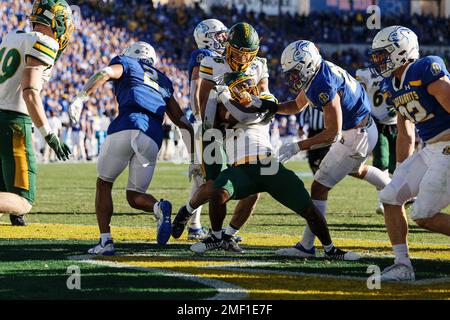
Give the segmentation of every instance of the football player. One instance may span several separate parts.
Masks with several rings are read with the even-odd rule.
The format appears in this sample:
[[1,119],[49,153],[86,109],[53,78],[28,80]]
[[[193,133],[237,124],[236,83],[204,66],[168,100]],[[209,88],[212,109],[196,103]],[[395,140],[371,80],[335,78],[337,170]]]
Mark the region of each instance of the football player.
[[40,93],[45,82],[49,80],[53,66],[67,46],[74,28],[71,9],[65,0],[52,0],[44,1],[38,0],[34,2],[30,20],[34,31],[28,33],[20,30],[11,31],[4,37],[0,46],[0,64],[3,68],[0,72],[0,212],[9,214],[12,225],[25,225],[24,215],[30,212],[35,199],[36,187],[36,161],[32,144],[32,125],[35,125],[60,160],[67,160],[71,152],[69,148],[59,140],[56,134],[52,131],[45,113]]
[[108,135],[101,149],[97,164],[98,174],[95,206],[100,232],[100,239],[97,245],[90,249],[88,253],[100,255],[114,255],[115,252],[110,230],[110,224],[113,212],[113,203],[111,193],[114,181],[129,165],[128,184],[126,190],[127,201],[131,207],[148,212],[153,212],[157,220],[157,242],[162,245],[168,242],[171,232],[171,214],[172,206],[170,202],[166,200],[157,201],[152,195],[146,193],[154,172],[157,157],[162,141],[163,134],[162,123],[166,111],[171,121],[183,130],[186,145],[193,161],[193,132],[191,124],[184,115],[178,103],[173,96],[174,89],[171,81],[154,66],[157,59],[154,48],[150,44],[143,42],[137,42],[128,47],[123,54],[112,59],[109,65],[93,75],[69,107],[69,114],[73,122],[78,122],[83,105],[90,95],[108,81],[112,80],[113,87],[119,106],[119,115],[113,120],[108,129]]
[[[214,127],[205,123],[205,110],[208,101],[212,101],[212,109],[217,108],[217,103],[209,99],[210,94],[218,84],[224,84],[224,74],[236,71],[241,71],[251,76],[261,92],[268,92],[268,76],[266,60],[256,57],[259,50],[259,37],[254,28],[246,23],[238,23],[229,30],[224,56],[208,56],[203,59],[199,68],[198,97],[198,109],[203,120],[202,127],[203,132],[202,155],[203,173],[206,181],[191,198],[189,202],[179,210],[172,226],[172,234],[173,238],[179,238],[183,232],[184,228],[195,209],[209,201],[213,186],[213,181],[219,176],[220,172],[227,168],[227,157],[221,140],[206,140],[214,138],[205,133]],[[255,194],[239,201],[229,225],[225,230],[224,241],[228,249],[234,251],[242,251],[234,241],[234,237],[255,208],[258,195]],[[209,207],[209,213],[213,238],[209,237],[204,241],[215,240],[210,246],[210,249],[222,247],[222,225],[224,217],[217,213],[214,207],[210,202]],[[214,149],[214,155],[205,160],[205,150]]]
[[[392,26],[382,29],[373,39],[371,51],[372,69],[375,74],[385,78],[382,85],[389,104],[393,105],[397,112],[397,125],[398,129],[397,144],[397,167],[391,181],[380,193],[380,198],[384,205],[386,226],[395,256],[394,264],[383,271],[381,275],[381,281],[391,281],[414,280],[415,276],[409,255],[407,240],[408,226],[404,206],[406,201],[417,196],[412,211],[411,217],[422,228],[450,236],[450,216],[441,211],[450,204],[450,76],[442,59],[437,56],[427,56],[419,59],[419,49],[418,38],[410,29],[400,26]],[[425,147],[414,154],[415,126],[420,138],[426,143]]]
[[[373,166],[383,171],[386,175],[393,174],[396,166],[396,153],[397,119],[395,110],[392,106],[388,106],[384,95],[382,92],[381,87],[382,77],[371,72],[369,68],[365,68],[356,70],[356,78],[363,86],[368,94],[371,105],[371,113],[376,123],[379,135],[377,143],[373,151]],[[384,211],[383,205],[379,199],[376,213],[382,215]]]
[[[196,121],[195,129],[201,127],[201,116],[198,107],[198,98],[200,86],[198,86],[199,78],[199,70],[201,61],[206,57],[213,56],[221,56],[224,51],[227,38],[228,28],[220,21],[216,19],[208,19],[200,22],[196,27],[194,31],[194,38],[198,48],[191,53],[188,67],[190,87],[190,105]],[[205,238],[207,234],[203,230],[200,219],[202,205],[193,211],[188,230],[188,240],[201,240]],[[204,182],[201,170],[201,166],[197,165],[190,168],[189,177],[192,182],[191,197]],[[196,135],[196,154],[201,151],[201,137],[197,139],[197,135],[201,135],[201,130],[197,130]]]
[[[220,173],[213,183],[214,189],[210,197],[210,201],[218,217],[226,217],[226,202],[235,199],[244,199],[250,195],[262,192],[267,192],[276,200],[306,219],[308,224],[318,236],[324,247],[326,258],[340,260],[356,260],[360,257],[354,253],[343,251],[333,246],[325,219],[314,206],[304,184],[294,172],[286,168],[274,157],[270,139],[269,129],[271,121],[275,112],[282,114],[294,114],[298,112],[296,101],[291,101],[277,105],[276,99],[268,92],[261,95],[252,77],[241,72],[234,72],[225,74],[225,82],[227,86],[216,86],[217,92],[217,99],[227,108],[227,114],[219,117],[223,121],[222,117],[234,124],[233,129],[228,129],[225,138],[226,151],[231,165]],[[222,248],[227,249],[226,234],[221,241],[213,234],[208,238],[191,246],[191,250],[197,253],[202,253],[215,248],[217,243],[222,243]],[[239,217],[243,224],[248,216]],[[208,123],[207,117],[204,123]]]
[[[324,112],[325,130],[316,136],[301,141],[283,145],[280,149],[280,159],[282,163],[301,150],[308,150],[320,148],[331,144],[331,148],[323,160],[315,175],[311,190],[311,197],[315,205],[325,217],[326,212],[328,193],[334,186],[348,175],[368,181],[379,190],[383,189],[390,181],[389,177],[377,168],[364,164],[376,144],[378,136],[377,128],[370,114],[370,103],[366,92],[358,81],[344,70],[336,65],[323,59],[315,45],[311,41],[300,40],[287,45],[281,57],[282,70],[286,78],[289,88],[298,92],[297,101],[303,110],[308,104]],[[295,247],[284,250],[283,254],[308,257],[315,257],[314,243],[315,237],[307,225],[302,239]]]

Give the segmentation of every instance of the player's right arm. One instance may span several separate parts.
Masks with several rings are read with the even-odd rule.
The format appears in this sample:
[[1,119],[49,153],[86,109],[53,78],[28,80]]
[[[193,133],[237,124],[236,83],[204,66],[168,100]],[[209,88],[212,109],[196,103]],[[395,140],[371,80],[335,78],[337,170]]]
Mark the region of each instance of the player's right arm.
[[413,154],[414,150],[415,140],[415,130],[414,124],[405,117],[399,113],[397,113],[397,125],[398,131],[396,143],[396,155],[397,163],[401,163]]
[[302,90],[297,96],[295,100],[291,100],[286,102],[283,102],[278,105],[278,109],[277,113],[279,114],[286,115],[294,115],[305,110],[308,105],[308,101],[305,92]]
[[122,77],[124,69],[122,64],[113,64],[98,71],[93,75],[90,78],[81,91],[77,95],[74,100],[69,107],[69,115],[72,121],[76,123],[79,121],[84,102],[88,100],[90,95],[103,85],[110,80],[116,80]]

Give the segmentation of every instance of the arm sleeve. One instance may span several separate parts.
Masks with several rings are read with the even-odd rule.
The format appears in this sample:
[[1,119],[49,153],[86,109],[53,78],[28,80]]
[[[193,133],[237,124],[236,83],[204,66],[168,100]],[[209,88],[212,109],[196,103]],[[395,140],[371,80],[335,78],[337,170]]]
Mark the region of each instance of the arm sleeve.
[[30,38],[30,42],[27,46],[26,56],[30,56],[44,63],[49,66],[53,66],[59,49],[59,44],[53,39],[47,36],[37,33],[36,32],[36,36]]
[[437,80],[446,75],[448,76],[449,74],[447,70],[444,62],[440,57],[434,56],[428,56],[430,57],[426,57],[423,61],[424,64],[422,78],[422,83],[423,85],[427,85]]
[[[222,92],[219,96],[219,100],[223,103],[225,107],[235,119],[241,123],[246,124],[254,124],[259,123],[266,119],[267,113],[270,113],[269,106],[265,107],[266,110],[263,112],[253,112],[249,113],[241,111],[237,106],[236,107],[232,101],[230,92],[227,90]],[[264,103],[269,104],[269,101],[261,100],[261,103],[264,104]],[[272,102],[275,106],[277,105],[273,102]],[[272,113],[275,114],[276,111]],[[253,97],[257,99],[259,98]]]

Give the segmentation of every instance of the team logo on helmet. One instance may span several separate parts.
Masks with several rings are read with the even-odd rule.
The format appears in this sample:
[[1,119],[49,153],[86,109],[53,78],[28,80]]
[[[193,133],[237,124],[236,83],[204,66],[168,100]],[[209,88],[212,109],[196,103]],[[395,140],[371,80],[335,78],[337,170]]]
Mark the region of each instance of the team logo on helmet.
[[207,26],[206,24],[202,22],[198,25],[198,30],[199,28],[200,32],[205,33],[209,30],[208,24]]
[[298,42],[296,46],[296,50],[294,53],[293,57],[294,61],[300,62],[298,61],[303,61],[304,59],[301,53],[303,52],[310,53],[306,50],[305,50],[306,48],[309,44],[306,42]]

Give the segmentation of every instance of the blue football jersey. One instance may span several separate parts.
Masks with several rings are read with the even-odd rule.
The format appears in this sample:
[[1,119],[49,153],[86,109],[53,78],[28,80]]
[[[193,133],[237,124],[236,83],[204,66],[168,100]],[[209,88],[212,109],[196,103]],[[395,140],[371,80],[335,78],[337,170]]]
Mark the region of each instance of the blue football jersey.
[[119,105],[119,114],[110,125],[108,129],[108,135],[119,131],[136,129],[142,131],[154,140],[160,146],[162,139],[162,123],[167,104],[174,92],[172,82],[162,73],[149,64],[139,60],[122,55],[114,58],[109,65],[114,65],[119,64],[123,66],[123,74],[120,79],[113,81],[113,90]]
[[199,67],[200,65],[201,60],[205,57],[210,56],[218,56],[219,54],[214,51],[207,49],[195,49],[191,54],[188,65],[189,78],[189,82],[191,81],[193,69],[195,67]]
[[305,92],[308,99],[312,106],[322,111],[325,106],[334,99],[338,91],[341,95],[341,105],[343,121],[342,130],[348,130],[357,126],[366,116],[370,114],[370,102],[367,94],[359,82],[355,79],[346,71],[333,63],[323,60],[320,69]]
[[432,95],[428,93],[426,86],[444,76],[450,76],[444,62],[440,57],[434,56],[427,56],[416,61],[408,65],[399,88],[395,87],[395,80],[393,76],[384,79],[382,85],[382,89],[387,99],[387,103],[392,106],[401,114],[415,124],[419,135],[423,141],[427,141],[445,131],[450,130],[450,115]]

